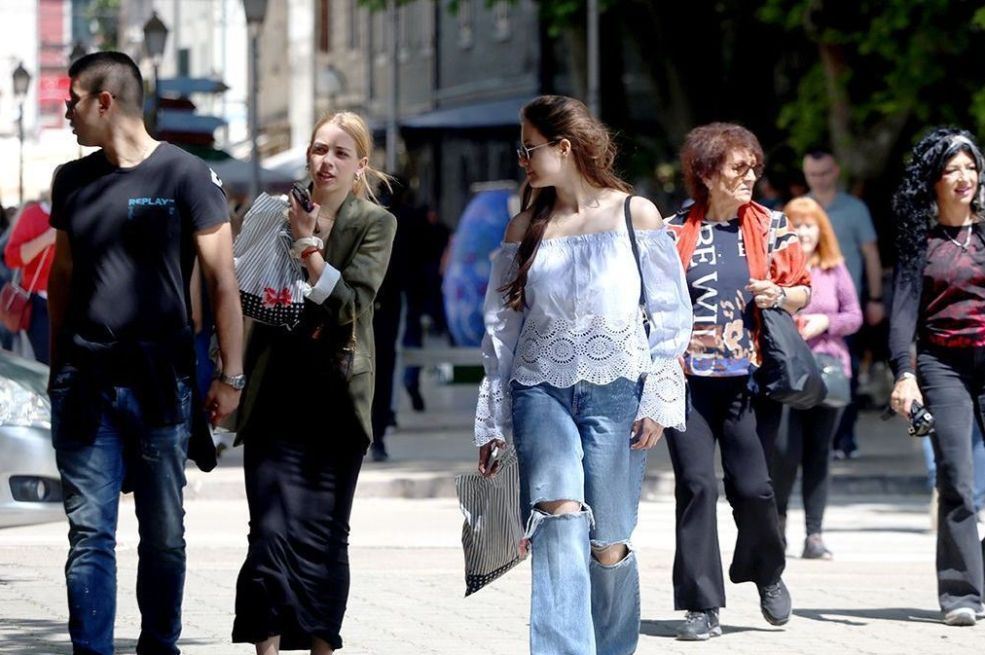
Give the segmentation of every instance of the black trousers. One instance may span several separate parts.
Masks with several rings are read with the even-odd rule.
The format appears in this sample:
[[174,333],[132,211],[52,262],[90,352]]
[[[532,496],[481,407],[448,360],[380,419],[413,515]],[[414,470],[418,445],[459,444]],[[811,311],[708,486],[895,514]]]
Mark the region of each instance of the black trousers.
[[790,495],[797,475],[798,468],[802,468],[802,491],[807,535],[820,533],[828,495],[830,447],[844,409],[819,406],[808,410],[789,410],[788,430],[781,433],[777,440],[773,456],[771,469],[777,501],[779,516],[786,516]]
[[927,407],[935,418],[935,434],[931,436],[937,467],[937,486],[939,493],[937,551],[936,563],[940,607],[945,611],[960,607],[978,608],[983,595],[983,543],[979,540],[973,498],[974,477],[970,435],[973,420],[977,420],[980,428],[985,429],[985,347],[946,348],[921,346],[918,350],[917,365],[918,382]]
[[699,378],[691,376],[689,380],[693,407],[684,433],[667,429],[667,440],[675,475],[676,519],[676,550],[673,573],[675,610],[703,610],[725,606],[725,594],[717,529],[716,508],[718,485],[714,464],[715,442],[719,444],[724,475],[724,487],[738,531],[729,577],[735,583],[752,581],[760,585],[773,584],[779,580],[785,565],[785,556],[780,534],[774,493],[769,474],[768,461],[779,426],[781,405],[748,391],[748,376],[728,378]]

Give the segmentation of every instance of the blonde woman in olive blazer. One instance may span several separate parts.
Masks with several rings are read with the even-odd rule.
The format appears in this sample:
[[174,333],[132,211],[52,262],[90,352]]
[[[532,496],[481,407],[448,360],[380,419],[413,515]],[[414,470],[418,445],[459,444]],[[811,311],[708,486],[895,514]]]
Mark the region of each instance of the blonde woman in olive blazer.
[[[369,167],[371,140],[363,119],[346,111],[326,117],[315,126],[308,150],[308,164],[314,209],[307,213],[291,197],[289,217],[295,248],[311,284],[298,330],[289,332],[273,326],[255,325],[246,354],[247,387],[242,399],[239,435],[244,445],[244,470],[250,514],[249,550],[238,579],[233,641],[253,643],[263,655],[298,649],[321,655],[342,647],[340,630],[349,590],[348,542],[351,508],[361,463],[372,438],[371,409],[374,381],[373,311],[376,293],[385,275],[396,230],[396,219],[376,202],[366,176],[386,177]],[[340,352],[354,340],[354,350],[348,370],[342,373]]]

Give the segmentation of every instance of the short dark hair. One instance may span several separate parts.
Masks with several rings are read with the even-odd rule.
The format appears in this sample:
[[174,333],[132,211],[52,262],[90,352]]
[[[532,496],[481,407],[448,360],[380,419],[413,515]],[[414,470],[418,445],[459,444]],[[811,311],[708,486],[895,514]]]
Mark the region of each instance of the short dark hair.
[[724,164],[730,152],[741,150],[749,150],[756,159],[757,175],[762,172],[765,157],[761,145],[753,133],[739,124],[717,122],[695,128],[687,134],[680,156],[685,186],[691,198],[700,204],[706,204],[708,200],[708,188],[703,179],[719,171]]
[[125,53],[113,51],[103,51],[85,55],[74,62],[69,69],[69,77],[78,81],[88,91],[94,93],[104,91],[111,93],[124,113],[133,116],[142,116],[144,91],[142,75],[135,62]]
[[816,160],[823,159],[828,157],[835,158],[833,151],[830,147],[820,145],[811,148],[805,153],[805,157]]

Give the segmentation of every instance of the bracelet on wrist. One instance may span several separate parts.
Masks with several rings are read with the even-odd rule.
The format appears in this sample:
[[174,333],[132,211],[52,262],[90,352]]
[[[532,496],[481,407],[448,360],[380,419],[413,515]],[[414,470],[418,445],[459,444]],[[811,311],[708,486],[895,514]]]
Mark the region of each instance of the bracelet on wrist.
[[302,257],[302,253],[309,248],[313,247],[320,251],[324,247],[324,243],[322,239],[314,236],[309,236],[300,238],[294,241],[291,249],[291,253],[294,258],[300,260]]
[[787,295],[785,290],[783,287],[779,287],[779,294],[777,298],[772,306],[774,308],[780,308],[787,299]]
[[877,303],[882,304],[883,300],[882,296],[879,296],[875,297],[870,297],[867,302],[873,303]]
[[319,248],[315,246],[310,246],[303,251],[302,251],[299,258],[303,261],[313,254],[320,252]]
[[916,376],[913,372],[905,371],[897,376],[896,381],[897,383],[903,380],[909,379],[910,380],[916,381]]

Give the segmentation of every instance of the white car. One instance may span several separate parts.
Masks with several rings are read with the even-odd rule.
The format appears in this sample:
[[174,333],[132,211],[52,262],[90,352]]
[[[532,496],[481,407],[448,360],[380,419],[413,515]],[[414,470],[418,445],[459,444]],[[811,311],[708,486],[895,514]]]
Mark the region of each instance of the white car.
[[23,525],[65,520],[60,479],[56,464],[51,435],[50,405],[46,392],[48,366],[19,357],[5,351],[0,351],[0,528]]

